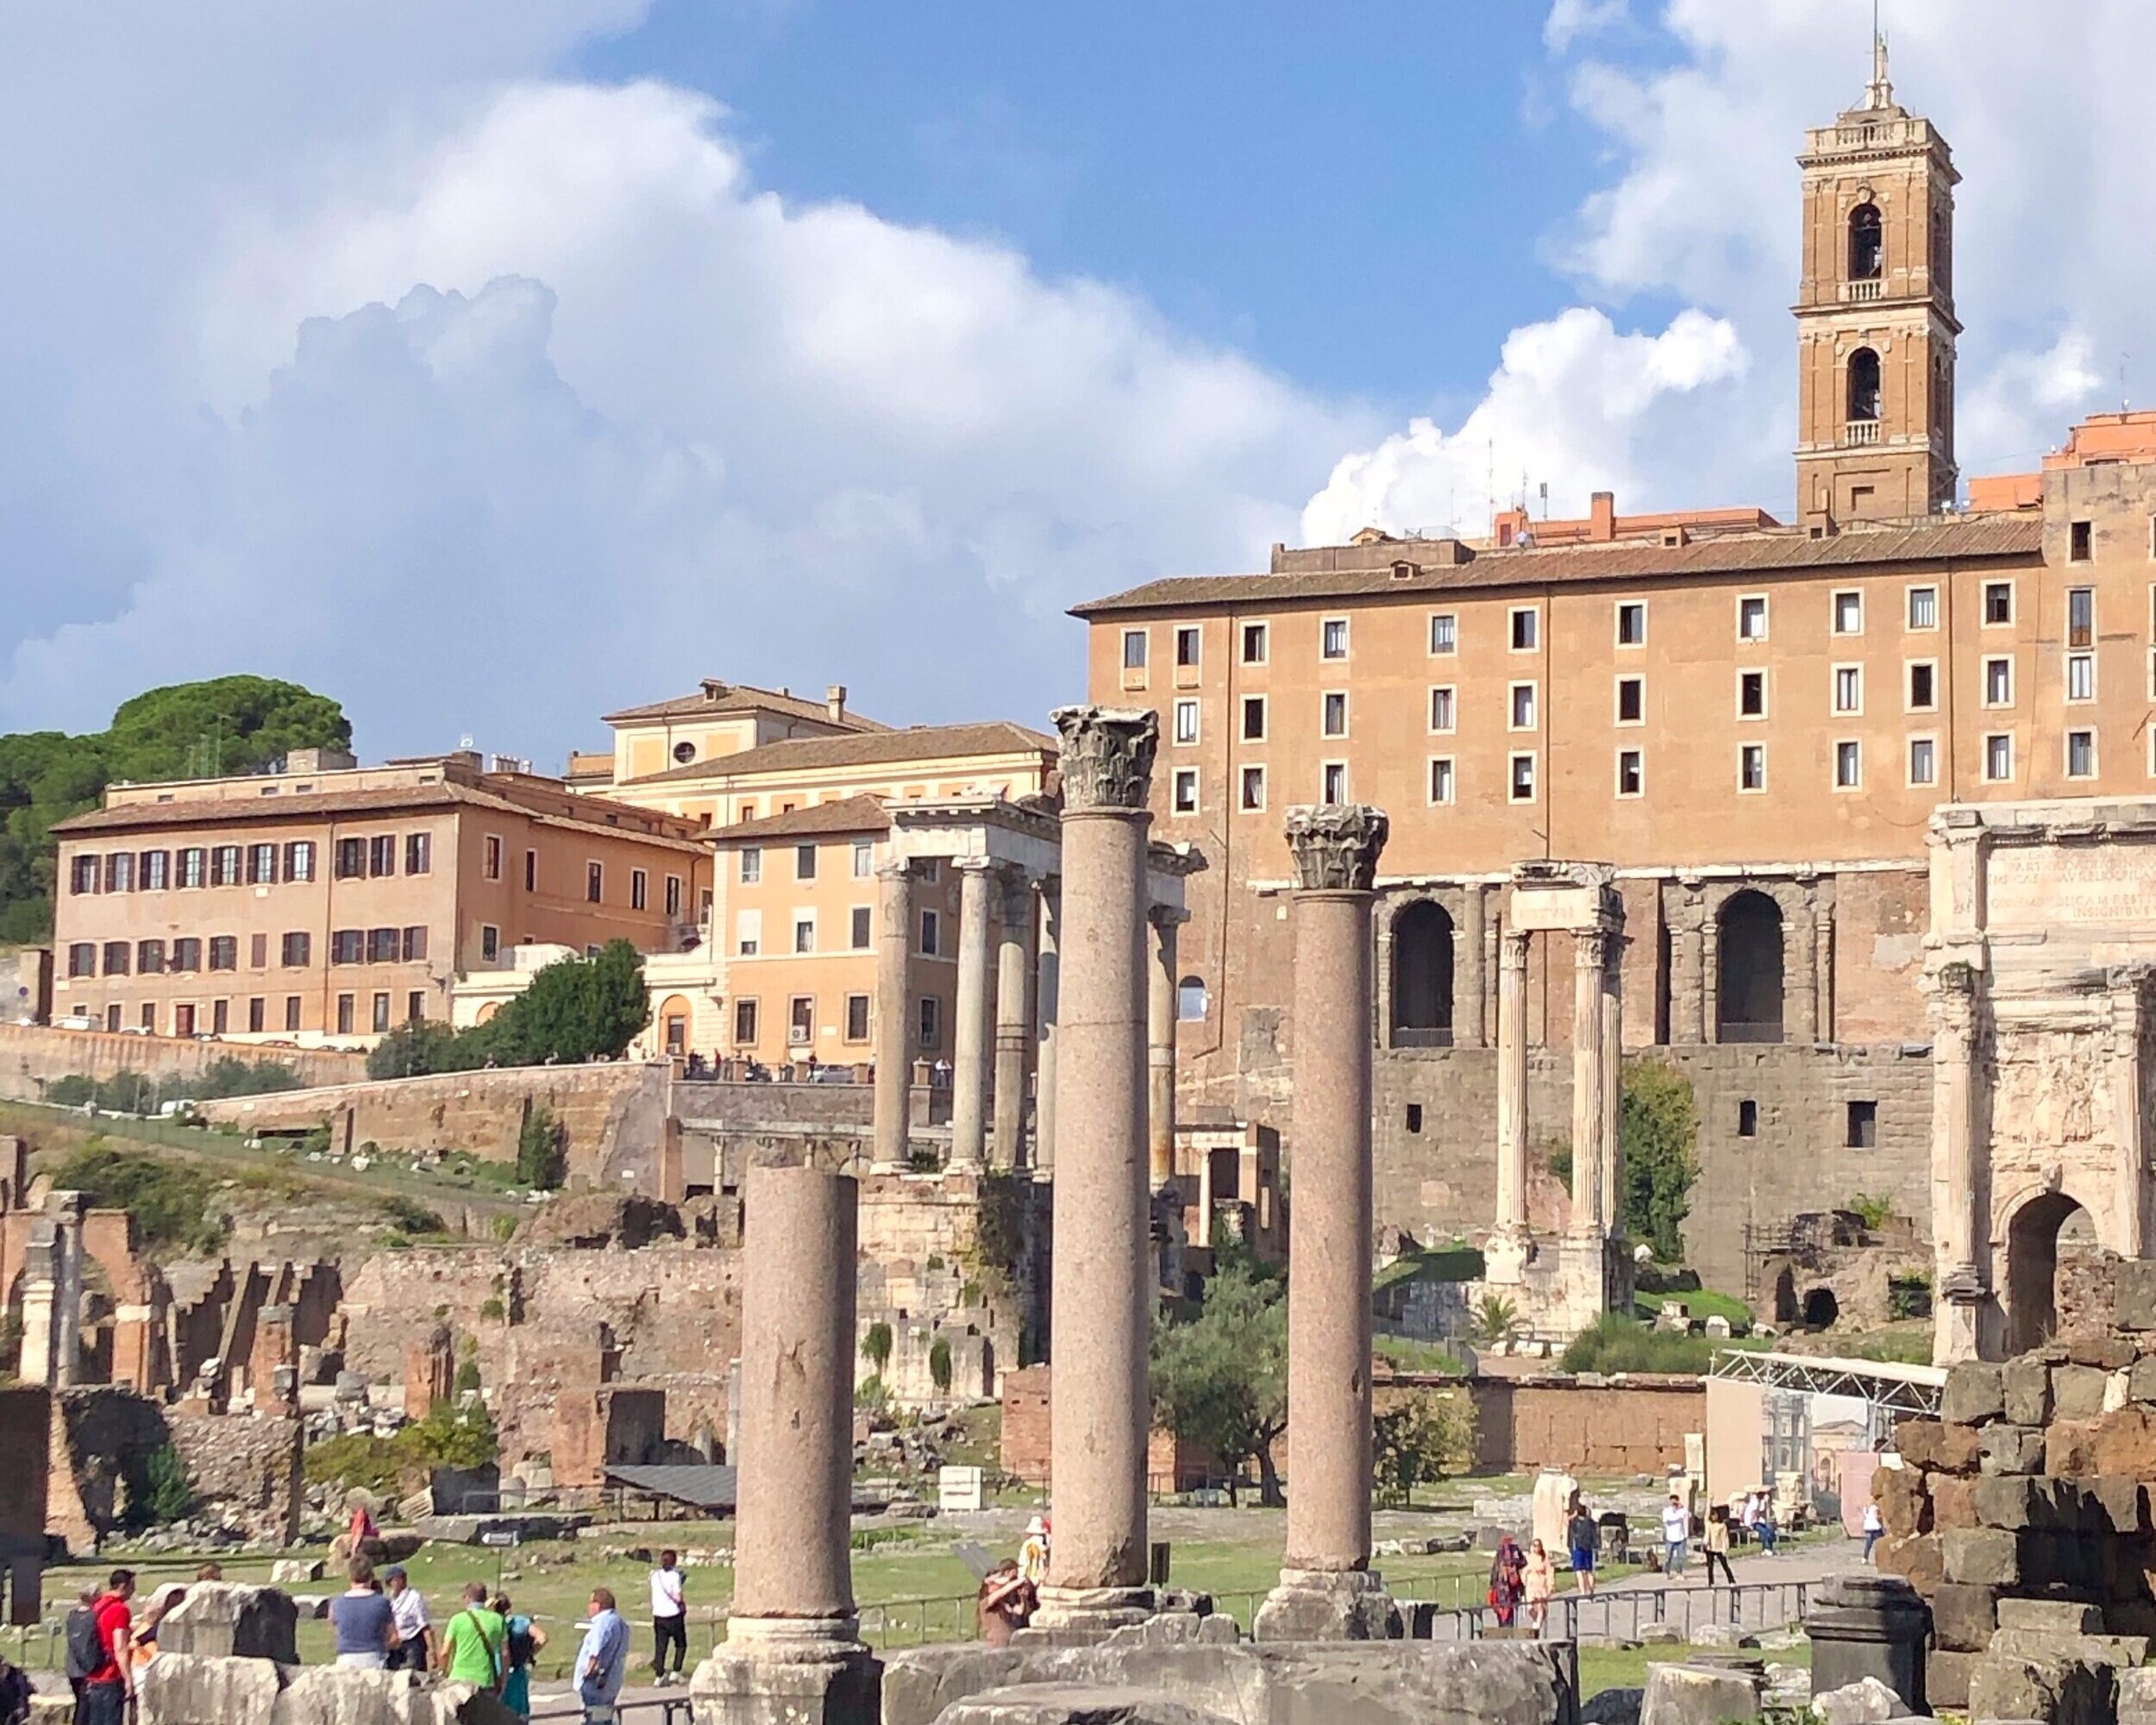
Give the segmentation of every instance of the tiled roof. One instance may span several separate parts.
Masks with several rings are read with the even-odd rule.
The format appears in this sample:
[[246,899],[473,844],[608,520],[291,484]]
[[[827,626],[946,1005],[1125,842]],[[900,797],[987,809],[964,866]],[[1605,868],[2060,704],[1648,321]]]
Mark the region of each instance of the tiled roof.
[[[2034,557],[2040,554],[2043,523],[2037,518],[2003,515],[1958,518],[1894,529],[1847,530],[1816,540],[1800,529],[1720,536],[1677,546],[1621,543],[1565,548],[1457,551],[1460,561],[1446,564],[1422,561],[1435,549],[1426,542],[1382,542],[1367,548],[1369,566],[1291,573],[1165,578],[1072,607],[1076,617],[1220,604],[1257,604],[1571,584],[1774,574],[1902,563]],[[1413,574],[1395,575],[1395,564],[1413,565]]]
[[720,841],[881,831],[890,825],[890,816],[883,803],[874,796],[858,796],[837,800],[737,823],[714,831],[711,837]]
[[1055,738],[1006,720],[941,726],[923,726],[856,735],[791,739],[669,769],[630,781],[638,786],[722,779],[766,772],[815,770],[835,768],[904,763],[932,759],[1032,752],[1054,754],[1059,747]]
[[834,722],[824,703],[748,685],[713,683],[714,693],[705,690],[605,715],[602,721],[610,724],[768,712],[843,725],[857,731],[877,731],[888,728],[856,712],[848,712]]

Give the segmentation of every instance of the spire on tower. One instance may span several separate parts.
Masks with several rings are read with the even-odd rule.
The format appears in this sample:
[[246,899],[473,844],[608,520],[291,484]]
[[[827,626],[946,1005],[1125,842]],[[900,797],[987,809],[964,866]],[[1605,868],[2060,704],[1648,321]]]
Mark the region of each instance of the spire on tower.
[[1883,110],[1893,106],[1893,89],[1889,75],[1888,41],[1879,22],[1877,0],[1874,2],[1873,63],[1872,77],[1867,90],[1865,107],[1871,110]]

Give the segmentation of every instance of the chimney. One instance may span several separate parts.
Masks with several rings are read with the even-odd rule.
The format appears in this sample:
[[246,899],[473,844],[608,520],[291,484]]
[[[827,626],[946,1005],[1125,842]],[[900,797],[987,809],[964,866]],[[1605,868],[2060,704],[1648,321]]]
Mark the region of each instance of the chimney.
[[1614,493],[1610,492],[1596,492],[1592,494],[1590,501],[1590,528],[1589,537],[1592,543],[1610,543],[1615,539],[1615,515]]
[[848,695],[847,686],[834,684],[826,687],[825,702],[828,717],[834,723],[844,722],[846,717],[845,706]]

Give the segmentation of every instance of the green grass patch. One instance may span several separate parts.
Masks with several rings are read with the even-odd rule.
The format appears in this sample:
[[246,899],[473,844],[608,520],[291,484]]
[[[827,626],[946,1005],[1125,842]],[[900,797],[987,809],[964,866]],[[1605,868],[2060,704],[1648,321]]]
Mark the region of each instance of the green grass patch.
[[1455,1353],[1448,1344],[1400,1336],[1379,1335],[1373,1338],[1373,1350],[1401,1371],[1417,1374],[1440,1374],[1457,1377],[1465,1375],[1468,1363]]
[[1703,1289],[1685,1292],[1636,1294],[1633,1309],[1642,1321],[1651,1322],[1658,1314],[1664,1300],[1681,1302],[1695,1320],[1717,1316],[1726,1319],[1739,1333],[1749,1329],[1755,1320],[1752,1308],[1742,1299],[1711,1289]]
[[177,1158],[122,1149],[94,1138],[82,1148],[69,1154],[53,1172],[55,1188],[81,1191],[88,1208],[126,1209],[134,1215],[143,1245],[150,1250],[209,1256],[221,1248],[229,1233],[229,1221],[212,1202],[214,1183],[200,1170]]

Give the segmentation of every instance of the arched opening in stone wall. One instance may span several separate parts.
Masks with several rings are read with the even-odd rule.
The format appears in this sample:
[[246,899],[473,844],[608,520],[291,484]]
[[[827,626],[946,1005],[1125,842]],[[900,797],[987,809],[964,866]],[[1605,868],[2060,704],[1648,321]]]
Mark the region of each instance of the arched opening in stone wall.
[[2059,1329],[2060,1314],[2059,1288],[2061,1261],[2084,1251],[2098,1250],[2092,1221],[2079,1202],[2055,1190],[2040,1195],[2017,1210],[2008,1227],[2006,1261],[2007,1352],[2011,1356],[2043,1346]]
[[1749,888],[1733,894],[1722,906],[1719,918],[1718,998],[1718,1040],[1726,1043],[1780,1043],[1783,1038],[1783,930],[1781,909],[1770,895]]
[[1883,253],[1882,215],[1876,203],[1867,202],[1858,206],[1850,215],[1848,273],[1852,281],[1877,280],[1883,275]]
[[1847,420],[1852,423],[1871,423],[1881,419],[1883,407],[1882,368],[1879,354],[1870,348],[1859,348],[1850,357],[1847,370]]
[[1824,1286],[1816,1286],[1805,1292],[1801,1308],[1802,1321],[1808,1328],[1821,1329],[1831,1327],[1839,1318],[1839,1300],[1833,1289]]
[[1399,1047],[1449,1046],[1452,1042],[1454,924],[1443,906],[1432,900],[1422,900],[1407,907],[1396,918],[1393,926],[1391,1024],[1393,1045]]

